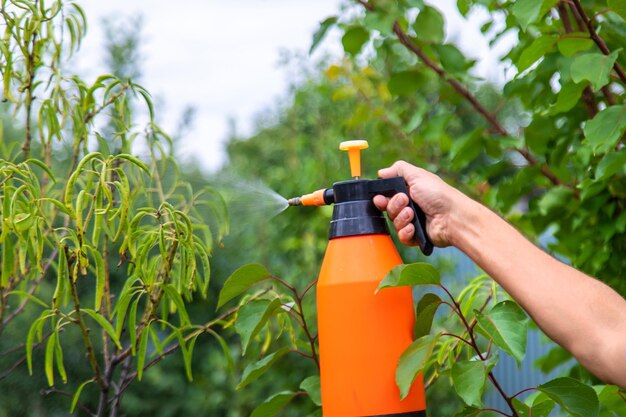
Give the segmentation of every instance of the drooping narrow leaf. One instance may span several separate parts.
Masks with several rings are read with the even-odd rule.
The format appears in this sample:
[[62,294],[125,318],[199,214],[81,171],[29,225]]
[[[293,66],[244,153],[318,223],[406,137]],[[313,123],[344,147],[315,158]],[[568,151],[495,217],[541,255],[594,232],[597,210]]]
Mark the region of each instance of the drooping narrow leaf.
[[137,377],[140,382],[143,374],[145,359],[146,361],[146,354],[148,342],[148,337],[150,330],[150,322],[143,330],[140,337],[138,350],[137,353]]
[[44,365],[45,373],[49,387],[54,385],[54,374],[53,370],[54,362],[54,354],[56,343],[56,339],[58,334],[56,331],[51,333],[46,343],[45,358]]
[[131,344],[131,354],[134,356],[136,352],[136,346],[137,332],[136,325],[138,302],[139,304],[140,297],[137,297],[132,303],[128,317],[128,331]]
[[67,376],[64,365],[63,354],[62,348],[60,342],[60,337],[57,331],[57,336],[55,339],[55,360],[57,368],[57,371],[61,377],[63,383],[67,383]]
[[46,305],[44,301],[43,301],[37,297],[27,292],[19,290],[15,290],[10,292],[6,295],[18,295],[22,297],[27,298],[45,308],[50,308],[50,306]]
[[104,317],[97,312],[91,309],[81,309],[81,312],[84,312],[97,322],[106,332],[118,348],[118,349],[122,349],[121,344],[115,330],[110,322]]
[[228,365],[228,369],[231,374],[234,372],[234,362],[230,350],[230,348],[226,342],[218,333],[211,329],[206,330],[212,335],[213,335],[220,345],[226,359]]
[[102,300],[104,292],[106,278],[105,273],[104,261],[101,254],[95,249],[89,246],[87,246],[89,249],[95,262],[96,280],[96,285],[95,298],[94,302],[95,310],[100,310]]
[[32,375],[32,355],[34,344],[36,334],[41,334],[43,325],[45,324],[45,320],[54,314],[51,310],[46,310],[41,313],[38,319],[33,322],[30,327],[27,335],[25,347],[26,351],[26,358],[29,375]]
[[173,284],[168,284],[164,286],[165,292],[170,299],[176,306],[180,321],[181,327],[189,326],[191,325],[190,321],[184,302],[182,298],[176,289]]
[[77,389],[72,399],[72,401],[70,409],[70,413],[73,413],[77,404],[81,394],[84,387],[90,383],[94,382],[94,379],[90,379],[86,381],[80,384],[80,385]]

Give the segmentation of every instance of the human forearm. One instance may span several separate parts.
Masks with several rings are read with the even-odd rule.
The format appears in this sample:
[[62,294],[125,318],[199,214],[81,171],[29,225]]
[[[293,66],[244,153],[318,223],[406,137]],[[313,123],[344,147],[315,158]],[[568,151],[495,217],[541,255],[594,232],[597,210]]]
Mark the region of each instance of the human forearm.
[[604,284],[556,260],[528,241],[510,225],[490,210],[464,196],[457,195],[458,200],[453,204],[448,226],[451,243],[463,251],[500,284],[533,318],[542,329],[554,340],[573,353],[584,366],[604,380],[626,387],[626,301]]

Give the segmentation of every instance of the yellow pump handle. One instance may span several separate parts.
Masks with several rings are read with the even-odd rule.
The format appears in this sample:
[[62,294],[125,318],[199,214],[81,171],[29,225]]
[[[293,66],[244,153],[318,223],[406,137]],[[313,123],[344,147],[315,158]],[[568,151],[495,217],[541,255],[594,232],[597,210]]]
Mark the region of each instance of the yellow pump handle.
[[366,140],[351,140],[349,141],[344,141],[339,144],[339,149],[343,151],[348,151],[348,154],[350,162],[351,175],[357,180],[361,175],[360,151],[363,149],[367,149],[369,145]]

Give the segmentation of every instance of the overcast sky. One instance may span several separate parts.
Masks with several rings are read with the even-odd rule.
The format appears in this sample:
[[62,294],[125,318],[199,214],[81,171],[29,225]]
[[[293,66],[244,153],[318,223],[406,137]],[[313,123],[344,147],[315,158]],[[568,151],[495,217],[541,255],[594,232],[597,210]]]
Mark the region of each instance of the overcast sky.
[[[197,157],[207,169],[215,169],[224,163],[223,143],[228,133],[228,119],[234,119],[241,133],[251,133],[254,115],[274,105],[278,99],[285,96],[290,80],[289,72],[278,65],[283,50],[305,53],[309,49],[312,36],[322,19],[338,13],[340,0],[179,0],[174,3],[161,0],[92,0],[82,2],[89,22],[89,32],[79,54],[75,70],[88,78],[104,72],[102,18],[111,17],[124,21],[125,16],[143,15],[142,45],[141,45],[143,84],[158,100],[164,102],[160,118],[166,130],[172,131],[185,105],[194,105],[197,109],[195,128],[187,135],[184,148],[178,154]],[[503,70],[496,65],[496,57],[508,46],[502,45],[492,52],[478,30],[487,15],[475,14],[469,23],[455,13],[455,0],[430,2],[445,12],[447,37],[473,56],[480,59],[476,74],[495,80],[503,80]],[[324,54],[341,55],[340,37],[332,35],[310,59],[314,61]]]

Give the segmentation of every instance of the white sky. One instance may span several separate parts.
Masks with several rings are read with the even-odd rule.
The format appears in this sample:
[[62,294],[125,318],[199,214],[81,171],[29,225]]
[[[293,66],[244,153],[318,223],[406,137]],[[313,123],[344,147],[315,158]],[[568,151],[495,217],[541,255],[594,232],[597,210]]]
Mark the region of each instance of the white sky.
[[[91,0],[82,2],[88,18],[89,32],[78,55],[75,71],[86,77],[93,77],[105,71],[103,59],[104,42],[101,18],[143,15],[143,26],[141,51],[143,76],[142,84],[162,103],[159,119],[167,132],[173,130],[184,107],[191,104],[197,108],[194,129],[187,135],[184,148],[177,154],[196,157],[207,169],[216,169],[225,162],[223,144],[228,135],[228,118],[236,120],[239,133],[252,133],[254,115],[275,104],[278,98],[285,96],[290,80],[288,71],[278,65],[281,50],[307,52],[319,22],[339,11],[340,0],[179,0],[174,3],[161,0]],[[469,23],[455,12],[455,0],[430,1],[445,13],[447,38],[456,43],[469,54],[481,59],[475,74],[500,82],[504,79],[502,69],[496,66],[497,60],[478,30],[487,14],[476,13]],[[325,53],[341,55],[340,38],[334,33],[311,58],[312,62]]]

